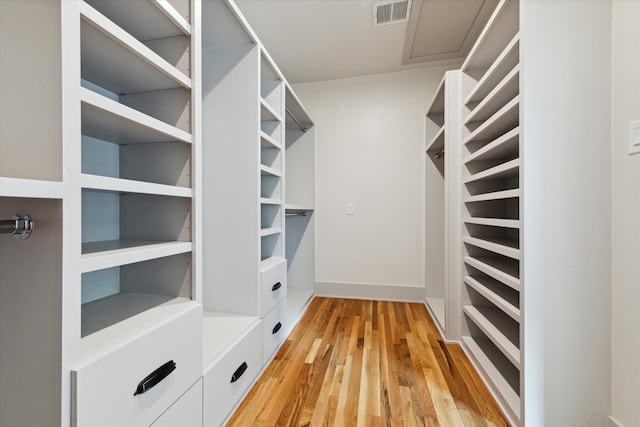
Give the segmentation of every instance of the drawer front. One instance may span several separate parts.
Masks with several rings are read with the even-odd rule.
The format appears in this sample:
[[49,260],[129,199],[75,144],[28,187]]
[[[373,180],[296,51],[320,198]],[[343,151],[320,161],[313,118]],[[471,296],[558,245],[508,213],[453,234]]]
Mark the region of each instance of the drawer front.
[[152,427],[202,427],[202,379],[200,379],[164,413],[152,424]]
[[[111,426],[148,426],[173,404],[186,390],[198,380],[202,372],[202,307],[194,303],[191,308],[179,314],[154,328],[147,333],[122,345],[115,349],[72,370],[72,410],[74,425],[84,427]],[[138,390],[139,383],[160,367],[171,361],[175,362],[175,369],[154,385],[141,393],[134,395]]]
[[260,273],[260,317],[264,317],[275,306],[287,296],[287,262],[285,258],[283,260],[266,270]]
[[260,321],[224,355],[213,365],[206,370],[204,374],[203,406],[204,410],[204,427],[218,427],[222,424],[250,386],[262,368],[262,325]]
[[288,328],[286,306],[286,299],[284,299],[270,312],[265,317],[262,322],[263,330],[263,365],[267,363],[280,344],[284,341],[286,332]]

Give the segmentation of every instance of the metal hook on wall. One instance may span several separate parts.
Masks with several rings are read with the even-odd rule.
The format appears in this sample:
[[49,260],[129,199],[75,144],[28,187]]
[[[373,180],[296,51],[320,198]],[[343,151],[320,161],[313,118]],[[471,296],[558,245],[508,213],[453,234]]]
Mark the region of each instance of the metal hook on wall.
[[5,234],[9,234],[13,235],[16,239],[23,240],[28,238],[33,230],[35,226],[35,224],[27,214],[22,219],[18,214],[11,219],[9,220],[0,220],[0,233]]

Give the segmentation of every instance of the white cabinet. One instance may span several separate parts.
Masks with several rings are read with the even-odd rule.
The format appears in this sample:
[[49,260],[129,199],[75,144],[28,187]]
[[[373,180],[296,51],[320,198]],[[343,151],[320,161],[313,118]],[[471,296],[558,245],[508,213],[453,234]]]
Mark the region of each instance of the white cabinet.
[[202,396],[203,390],[202,383],[202,379],[200,379],[183,395],[164,413],[151,425],[154,427],[173,427],[177,426],[186,427],[201,427],[203,424],[203,415]]

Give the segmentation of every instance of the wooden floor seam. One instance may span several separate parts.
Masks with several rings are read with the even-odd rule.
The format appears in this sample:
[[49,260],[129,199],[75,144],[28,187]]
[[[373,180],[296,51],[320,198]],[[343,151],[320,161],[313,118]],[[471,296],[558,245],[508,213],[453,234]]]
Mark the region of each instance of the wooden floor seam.
[[444,343],[424,304],[412,303],[341,299],[315,297],[300,321],[228,422],[227,426],[434,426],[508,426],[506,419],[459,345]]

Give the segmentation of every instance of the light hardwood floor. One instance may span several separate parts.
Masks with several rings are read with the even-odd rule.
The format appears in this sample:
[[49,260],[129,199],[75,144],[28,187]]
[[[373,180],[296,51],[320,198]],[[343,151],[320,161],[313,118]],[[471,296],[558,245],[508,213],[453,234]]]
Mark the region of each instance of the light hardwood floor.
[[496,426],[508,425],[494,401],[458,345],[444,344],[423,304],[320,298],[315,298],[301,320],[229,422],[229,426]]

